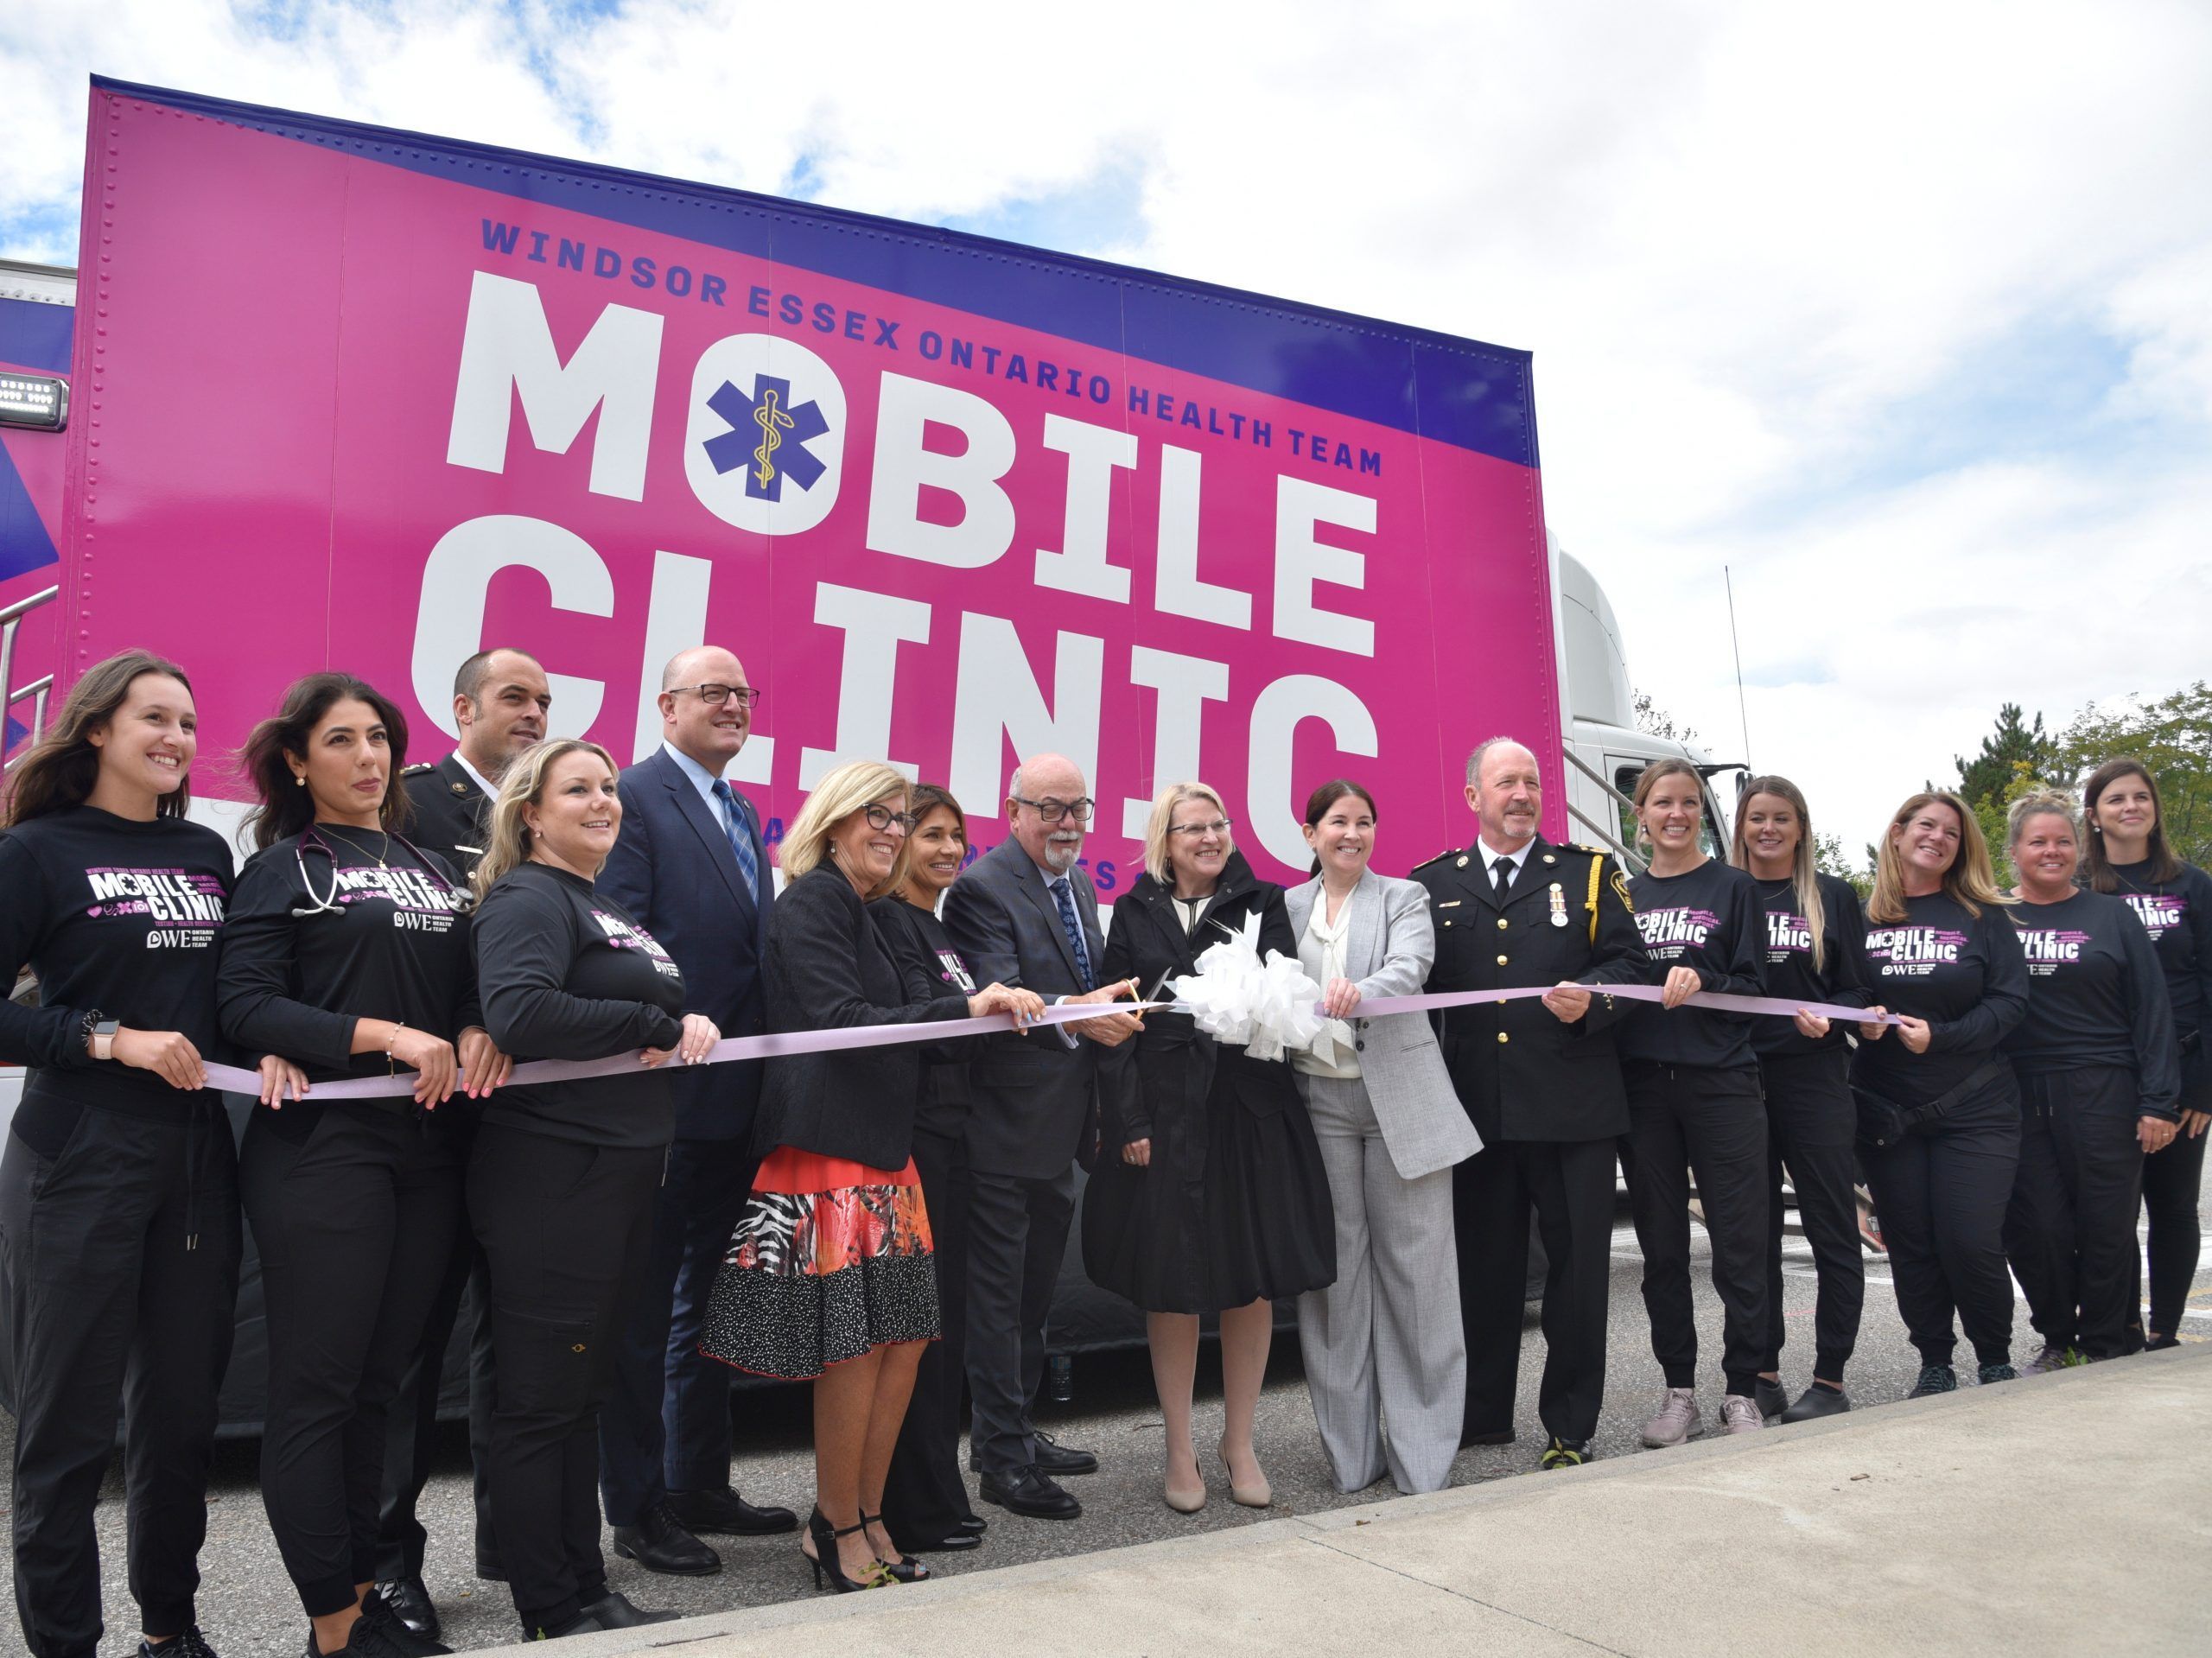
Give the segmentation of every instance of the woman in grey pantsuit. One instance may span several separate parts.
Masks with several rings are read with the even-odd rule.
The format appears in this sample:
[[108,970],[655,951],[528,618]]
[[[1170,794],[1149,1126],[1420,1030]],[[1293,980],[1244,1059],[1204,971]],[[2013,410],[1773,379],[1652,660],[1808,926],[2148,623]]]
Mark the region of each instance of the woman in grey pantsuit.
[[1334,1205],[1338,1268],[1335,1284],[1300,1297],[1300,1345],[1319,1428],[1339,1490],[1358,1491],[1389,1473],[1402,1492],[1442,1489],[1459,1445],[1465,1404],[1465,1356],[1459,1310],[1450,1168],[1482,1145],[1454,1091],[1427,1019],[1417,1013],[1360,1018],[1362,1000],[1419,993],[1434,956],[1434,935],[1425,888],[1369,870],[1376,822],[1373,798],[1359,785],[1339,778],[1318,789],[1306,804],[1305,835],[1316,854],[1318,875],[1285,898],[1303,965],[1323,989],[1331,1022],[1312,1050],[1293,1058],[1327,1172]]

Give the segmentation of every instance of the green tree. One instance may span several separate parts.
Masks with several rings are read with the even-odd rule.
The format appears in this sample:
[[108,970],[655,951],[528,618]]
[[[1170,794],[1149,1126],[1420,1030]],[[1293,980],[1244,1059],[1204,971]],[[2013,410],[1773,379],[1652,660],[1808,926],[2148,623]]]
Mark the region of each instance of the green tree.
[[1698,734],[1694,728],[1677,722],[1670,714],[1658,708],[1649,692],[1638,690],[1634,693],[1632,704],[1637,729],[1642,733],[1670,740],[1689,746],[1697,742]]
[[2133,695],[2107,707],[2092,706],[2076,715],[2059,740],[2056,772],[2075,785],[2104,760],[2124,754],[2141,759],[2158,785],[2167,838],[2177,855],[2201,867],[2212,865],[2212,687],[2202,680],[2152,702]]
[[1842,878],[1852,884],[1862,899],[1871,893],[1872,878],[1872,848],[1868,848],[1868,861],[1865,868],[1855,868],[1851,865],[1840,836],[1815,831],[1814,838],[1815,866],[1819,871]]
[[2000,706],[1994,732],[1983,739],[1980,752],[1973,759],[1954,757],[1960,779],[1957,791],[1965,800],[1978,807],[1985,798],[2001,798],[2016,779],[2018,766],[2025,765],[2030,775],[2039,778],[2055,774],[2061,745],[2045,733],[2042,714],[2036,715],[2031,724],[2025,722],[2019,705],[2007,702]]

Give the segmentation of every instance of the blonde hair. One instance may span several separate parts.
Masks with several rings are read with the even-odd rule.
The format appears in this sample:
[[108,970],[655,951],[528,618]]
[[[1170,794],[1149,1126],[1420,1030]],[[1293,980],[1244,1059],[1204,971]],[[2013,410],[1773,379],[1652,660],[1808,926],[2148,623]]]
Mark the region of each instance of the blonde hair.
[[2078,849],[2082,838],[2080,818],[2071,797],[2056,791],[2037,791],[2024,796],[2014,803],[2007,812],[2007,848],[2018,846],[2026,822],[2032,817],[2045,815],[2056,815],[2065,820],[2074,833]]
[[1796,814],[1800,835],[1792,857],[1791,880],[1796,907],[1808,925],[1812,962],[1816,972],[1824,965],[1825,906],[1817,884],[1813,831],[1804,796],[1796,785],[1778,775],[1759,775],[1748,779],[1739,794],[1732,842],[1731,861],[1737,867],[1751,873],[1745,810],[1753,797],[1764,793],[1782,800]]
[[611,778],[620,774],[609,752],[596,743],[573,738],[541,741],[518,757],[506,770],[489,815],[486,847],[470,882],[480,902],[499,879],[528,859],[532,838],[523,815],[525,805],[540,805],[546,778],[553,765],[575,753],[588,753],[605,765]]
[[1168,863],[1169,831],[1176,807],[1185,801],[1200,800],[1209,803],[1225,819],[1230,814],[1217,792],[1201,782],[1187,781],[1166,785],[1154,798],[1144,836],[1144,866],[1158,883],[1173,888],[1173,880]]
[[1907,919],[1903,862],[1896,847],[1897,833],[1926,807],[1939,804],[1953,810],[1961,827],[1959,850],[1942,878],[1942,892],[1977,918],[1986,905],[2008,906],[2012,901],[1999,889],[1988,847],[1974,814],[1959,796],[1947,791],[1915,793],[1894,813],[1889,828],[1878,843],[1876,873],[1866,912],[1870,921],[1891,925]]
[[904,775],[885,762],[858,759],[836,768],[819,780],[779,847],[778,860],[787,880],[798,880],[822,863],[831,831],[848,816],[871,804],[893,798],[905,801],[912,788]]

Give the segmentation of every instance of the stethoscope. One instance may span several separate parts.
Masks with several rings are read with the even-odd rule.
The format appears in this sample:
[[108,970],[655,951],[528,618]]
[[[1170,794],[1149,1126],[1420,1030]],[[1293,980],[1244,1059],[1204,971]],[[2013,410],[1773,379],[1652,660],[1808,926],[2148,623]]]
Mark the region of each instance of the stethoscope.
[[[296,919],[325,913],[343,914],[345,909],[334,902],[340,882],[334,851],[318,827],[311,823],[296,841],[296,859],[303,891],[312,902],[309,906],[294,906],[289,913]],[[445,880],[434,864],[412,842],[395,833],[385,831],[388,842],[394,842],[412,855],[422,871],[439,880],[457,899],[454,913],[466,913],[474,906],[474,894]],[[324,856],[330,870],[328,891],[318,897],[305,864],[304,854],[311,846]]]

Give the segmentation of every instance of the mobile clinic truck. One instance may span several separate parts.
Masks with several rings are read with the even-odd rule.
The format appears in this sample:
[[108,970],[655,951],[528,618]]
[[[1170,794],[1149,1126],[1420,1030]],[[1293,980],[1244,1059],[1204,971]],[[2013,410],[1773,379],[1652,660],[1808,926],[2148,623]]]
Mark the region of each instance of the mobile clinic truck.
[[443,752],[455,666],[486,645],[528,648],[550,670],[556,733],[589,735],[626,762],[658,743],[660,665],[702,640],[729,645],[766,694],[732,775],[759,802],[772,842],[817,778],[848,757],[881,757],[959,797],[979,848],[1000,837],[1005,778],[1020,753],[1053,748],[1083,765],[1100,806],[1085,854],[1104,903],[1128,886],[1154,788],[1200,776],[1223,791],[1243,849],[1264,878],[1302,879],[1304,795],[1326,777],[1357,776],[1383,804],[1379,866],[1397,873],[1471,833],[1460,791],[1465,753],[1484,736],[1513,732],[1546,761],[1549,835],[1618,839],[1617,787],[1669,745],[1634,734],[1618,630],[1596,581],[1547,540],[1528,353],[1151,273],[823,207],[98,79],[89,116],[75,328],[66,374],[54,343],[67,273],[20,272],[0,314],[0,365],[11,365],[0,494],[10,756],[86,666],[129,645],[174,656],[193,673],[201,723],[194,809],[234,826],[240,791],[222,762],[299,673],[338,665],[375,682],[406,709],[418,759]]

